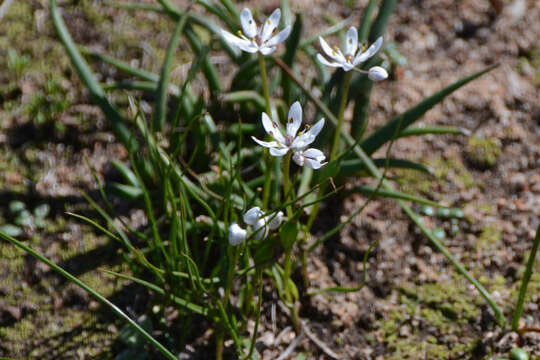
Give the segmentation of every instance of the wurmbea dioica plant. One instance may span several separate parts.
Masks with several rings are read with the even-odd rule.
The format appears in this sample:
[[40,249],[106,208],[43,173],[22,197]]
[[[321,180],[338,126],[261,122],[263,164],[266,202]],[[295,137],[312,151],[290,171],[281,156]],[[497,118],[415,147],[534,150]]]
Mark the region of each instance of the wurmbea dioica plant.
[[[51,0],[51,14],[56,30],[81,78],[110,122],[111,128],[129,152],[129,163],[112,162],[124,179],[123,183],[108,182],[107,190],[130,201],[145,213],[149,226],[135,230],[116,215],[108,197],[103,200],[104,207],[87,198],[103,219],[105,227],[93,220],[77,216],[121,243],[128,253],[125,257],[135,275],[115,274],[150,288],[162,306],[176,306],[184,334],[171,334],[171,352],[139,326],[131,324],[168,359],[175,359],[185,344],[193,322],[204,318],[214,329],[217,360],[223,358],[225,338],[230,338],[237,353],[246,359],[255,359],[255,344],[262,306],[262,283],[272,280],[296,330],[300,333],[302,325],[299,318],[299,293],[308,296],[311,284],[306,277],[304,288],[298,288],[290,275],[299,268],[304,269],[310,251],[341,229],[345,223],[336,224],[326,235],[312,231],[320,204],[329,194],[326,188],[332,177],[340,186],[338,175],[368,173],[377,180],[384,193],[377,188],[361,188],[360,193],[393,197],[430,240],[484,297],[502,324],[500,310],[483,287],[452,256],[402,199],[439,206],[427,200],[397,191],[384,179],[376,165],[406,167],[420,171],[426,169],[422,165],[399,158],[372,159],[376,150],[407,133],[441,133],[441,129],[410,129],[413,123],[450,93],[489,70],[485,70],[458,81],[397,116],[367,136],[352,137],[343,127],[346,106],[353,107],[351,126],[365,126],[371,82],[386,79],[394,60],[383,48],[382,35],[395,1],[382,0],[372,23],[374,6],[369,7],[358,31],[353,27],[348,30],[343,52],[318,36],[302,41],[302,16],[298,15],[293,27],[288,24],[274,36],[281,19],[281,10],[277,8],[259,28],[248,8],[239,13],[229,0],[220,1],[224,7],[204,1],[205,8],[225,22],[228,29],[219,29],[211,19],[190,9],[180,10],[166,0],[159,0],[160,10],[176,22],[159,75],[131,67],[128,63],[85,50],[84,54],[108,63],[128,75],[122,82],[104,87],[99,83],[64,25],[55,1]],[[181,35],[185,35],[194,59],[187,77],[181,84],[172,84],[170,74]],[[229,89],[225,89],[214,63],[209,59],[209,52],[218,41],[238,70]],[[127,87],[137,96],[148,92],[146,99],[156,99],[151,117],[158,126],[151,126],[147,120],[151,107],[143,107],[130,95],[129,109],[120,113],[112,102],[114,96],[105,92]],[[311,103],[324,117],[301,131],[302,113]],[[191,84],[199,70],[203,73],[213,96],[195,92]],[[334,125],[332,143],[311,147],[317,136],[332,131],[324,119]],[[310,68],[295,60],[299,51],[318,70],[317,76],[311,76]],[[210,43],[204,43],[193,26],[209,34]],[[285,102],[271,94],[285,93],[286,88],[290,97]],[[281,43],[285,45],[283,58],[275,56]],[[343,24],[332,28],[324,36],[344,29]],[[366,49],[357,45],[368,40],[374,43]],[[249,334],[247,323],[255,318],[255,326]],[[275,72],[272,83],[268,81],[267,70]],[[324,56],[312,44],[318,39]],[[304,66],[301,77],[296,73],[295,66]],[[259,66],[250,58],[249,54],[257,54]],[[303,221],[307,206],[310,210],[308,221]],[[233,47],[247,53],[240,57]],[[327,69],[338,69],[330,77]],[[230,72],[234,67],[228,64],[225,71]],[[454,127],[446,132],[459,133]],[[154,319],[157,327],[163,319]],[[350,222],[361,208],[349,217]],[[262,149],[265,161],[260,162]]]

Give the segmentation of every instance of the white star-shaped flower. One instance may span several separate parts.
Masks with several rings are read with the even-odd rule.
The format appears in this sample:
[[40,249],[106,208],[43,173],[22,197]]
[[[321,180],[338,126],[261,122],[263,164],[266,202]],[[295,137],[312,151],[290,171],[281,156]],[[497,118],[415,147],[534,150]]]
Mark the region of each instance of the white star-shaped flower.
[[311,148],[306,150],[304,149],[313,142],[324,126],[324,118],[320,120],[314,125],[309,128],[306,125],[306,131],[298,133],[302,120],[302,109],[299,102],[294,102],[289,111],[285,137],[282,133],[277,123],[271,120],[266,113],[262,113],[262,123],[265,130],[274,140],[269,142],[262,141],[252,136],[252,139],[260,145],[269,148],[270,154],[274,156],[284,156],[289,151],[293,151],[293,160],[300,166],[306,165],[316,170],[326,164],[324,154],[319,150]]
[[[323,64],[332,67],[340,67],[345,71],[349,71],[376,54],[379,50],[382,44],[382,37],[380,37],[365,51],[362,49],[358,52],[358,35],[355,27],[350,27],[347,33],[346,38],[345,55],[337,46],[332,49],[322,37],[319,37],[320,44],[322,49],[328,58],[332,60],[331,62],[321,54],[317,53],[317,59]],[[371,80],[378,81],[385,79],[387,76],[386,70],[380,67],[374,67],[367,73]]]
[[230,45],[235,46],[244,51],[251,53],[259,52],[265,56],[275,51],[277,45],[286,40],[290,34],[291,30],[291,26],[289,25],[276,35],[272,37],[272,33],[277,27],[279,23],[281,15],[280,8],[276,9],[259,29],[252,16],[251,12],[248,8],[244,8],[240,14],[240,18],[243,31],[239,31],[239,36],[236,36],[222,29],[221,30],[222,36]]

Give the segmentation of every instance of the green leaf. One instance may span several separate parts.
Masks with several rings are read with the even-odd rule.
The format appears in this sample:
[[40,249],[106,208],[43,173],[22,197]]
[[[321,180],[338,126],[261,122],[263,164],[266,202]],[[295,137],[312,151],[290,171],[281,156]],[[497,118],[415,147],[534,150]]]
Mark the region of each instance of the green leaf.
[[175,28],[168,45],[163,65],[161,70],[161,74],[158,85],[158,89],[156,95],[156,102],[154,112],[154,129],[158,130],[162,129],[166,119],[167,96],[167,92],[170,78],[170,74],[174,56],[177,48],[179,39],[188,19],[188,12],[185,12],[179,20]]
[[[413,107],[401,114],[393,118],[360,143],[361,147],[368,155],[372,154],[387,142],[391,140],[396,130],[401,131],[409,126],[419,119],[429,110],[453,92],[473,80],[490,71],[498,65],[492,65],[483,70],[459,80],[422,101]],[[399,123],[401,124],[398,130]]]
[[437,207],[444,207],[441,205],[436,202],[432,201],[416,196],[400,192],[396,190],[382,189],[378,189],[374,187],[366,186],[358,186],[346,191],[346,193],[354,193],[358,192],[367,195],[372,195],[410,201],[421,204],[426,205]]
[[280,240],[282,245],[285,249],[289,249],[293,246],[297,239],[299,230],[298,229],[298,224],[295,222],[286,222],[280,229]]
[[140,185],[138,180],[136,176],[126,164],[116,159],[112,159],[114,160],[111,160],[111,164],[120,174],[127,183],[132,186],[137,187]]
[[430,134],[437,134],[435,135],[444,134],[448,134],[463,135],[468,136],[470,135],[470,131],[466,129],[460,127],[450,126],[427,126],[425,127],[410,127],[401,131],[397,137],[398,138],[414,136],[420,136]]
[[[303,26],[303,18],[302,13],[298,14],[290,35],[286,42],[286,50],[283,56],[283,60],[288,66],[293,67],[294,60],[296,56],[299,47],[299,43],[301,38]],[[297,97],[293,90],[299,91],[295,86],[293,89],[293,84],[291,79],[286,76],[282,76],[281,80],[281,84],[283,89],[283,96],[284,100],[288,103],[292,103]]]
[[201,64],[202,70],[208,82],[210,93],[214,96],[220,93],[222,89],[219,76],[217,70],[214,65],[210,60],[208,56],[208,51],[204,48],[200,39],[193,29],[192,26],[188,25],[185,30],[185,34],[190,44],[192,49],[196,56],[200,57]]
[[[373,159],[373,163],[378,167],[399,168],[416,170],[428,174],[433,175],[433,170],[426,166],[422,164],[417,163],[404,159],[388,158],[390,159],[382,158]],[[340,168],[339,173],[340,176],[344,176],[346,177],[357,173],[362,171],[366,171],[367,169],[363,161],[357,158],[343,161]]]
[[383,35],[389,21],[390,16],[392,13],[398,0],[383,0],[376,18],[369,34],[369,41],[372,42],[376,41],[379,37]]
[[138,147],[132,134],[126,125],[124,119],[118,111],[108,100],[103,90],[94,76],[88,65],[78,50],[65,25],[62,18],[59,13],[56,0],[50,0],[50,11],[53,24],[57,33],[69,56],[79,76],[88,88],[92,99],[101,109],[105,114],[110,123],[113,130],[120,141],[128,148],[134,150]]
[[138,200],[142,198],[143,192],[140,187],[136,187],[131,185],[127,185],[114,182],[107,185],[107,189],[112,193],[120,197],[131,200]]
[[364,10],[358,31],[358,40],[360,44],[366,41],[368,38],[369,31],[371,27],[373,14],[376,8],[377,0],[370,0],[368,4]]

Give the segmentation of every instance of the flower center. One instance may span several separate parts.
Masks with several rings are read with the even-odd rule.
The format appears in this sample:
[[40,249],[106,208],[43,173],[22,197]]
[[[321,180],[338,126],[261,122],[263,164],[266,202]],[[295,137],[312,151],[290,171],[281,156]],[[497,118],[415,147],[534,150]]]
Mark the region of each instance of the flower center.
[[254,39],[254,40],[259,47],[262,46],[262,37],[258,34],[257,34]]
[[285,137],[286,146],[289,147],[292,145],[294,138],[292,135],[288,134],[286,134]]

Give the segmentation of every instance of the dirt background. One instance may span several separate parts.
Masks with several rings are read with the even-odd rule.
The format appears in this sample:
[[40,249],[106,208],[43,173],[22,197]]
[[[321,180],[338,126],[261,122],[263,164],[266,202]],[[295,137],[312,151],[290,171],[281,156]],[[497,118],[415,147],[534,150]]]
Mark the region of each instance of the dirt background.
[[[455,135],[415,137],[398,140],[391,149],[391,155],[421,162],[433,168],[434,176],[402,171],[388,173],[400,188],[463,210],[464,217],[450,218],[442,214],[429,215],[429,209],[416,208],[427,226],[434,229],[451,252],[481,281],[510,319],[528,252],[540,217],[540,110],[538,91],[540,84],[540,2],[519,0],[411,1],[399,1],[384,37],[387,43],[394,42],[408,64],[397,67],[391,79],[373,87],[370,130],[461,77],[498,62],[499,67],[453,94],[423,117],[422,125],[455,125],[470,130],[471,136]],[[125,272],[115,248],[104,237],[66,215],[64,211],[87,212],[87,204],[80,191],[94,195],[98,189],[89,164],[101,179],[113,179],[108,163],[111,158],[126,159],[126,151],[116,143],[99,110],[92,106],[50,24],[47,1],[15,1],[0,24],[0,127],[0,225],[24,221],[14,216],[13,201],[21,201],[29,213],[20,238],[107,296],[134,317],[146,313],[152,298],[137,286],[105,276],[99,269],[107,268]],[[530,332],[521,339],[499,330],[481,297],[430,244],[392,200],[375,200],[338,236],[328,241],[308,260],[313,290],[335,285],[355,287],[363,281],[363,256],[372,242],[378,241],[366,263],[367,283],[360,291],[344,294],[320,294],[304,300],[302,315],[311,334],[303,336],[289,358],[330,359],[330,349],[342,359],[469,359],[508,358],[508,350],[518,343],[534,357],[540,357],[540,336]],[[0,247],[0,356],[48,359],[102,359],[135,356],[124,342],[117,340],[123,326],[86,294],[56,276],[48,268],[3,242]],[[132,65],[158,72],[173,23],[156,14],[134,13],[106,7],[99,1],[60,2],[64,17],[77,43],[132,61]],[[258,349],[266,360],[277,358],[296,337],[274,300],[277,296],[269,286],[265,291],[266,304]],[[346,2],[292,1],[293,10],[304,14],[307,36],[327,27],[323,14],[358,23],[367,1]],[[530,282],[522,326],[540,327],[540,261]],[[321,215],[330,220],[342,220],[367,200],[359,195],[350,195],[330,203]],[[194,341],[181,358],[207,358],[212,345],[208,332]],[[191,55],[181,47],[174,76],[180,77]],[[104,81],[121,78],[112,68],[94,65]],[[279,5],[253,2],[244,4],[266,11]],[[132,212],[123,209],[126,219],[142,222],[140,212]],[[50,210],[39,221],[36,208],[46,203]],[[325,223],[315,228],[315,237],[325,231]],[[349,188],[369,181],[351,180]],[[309,338],[318,338],[325,346]]]

